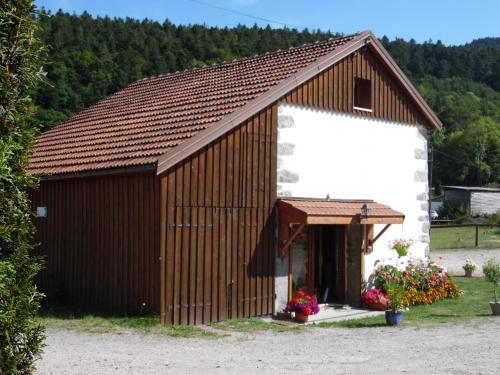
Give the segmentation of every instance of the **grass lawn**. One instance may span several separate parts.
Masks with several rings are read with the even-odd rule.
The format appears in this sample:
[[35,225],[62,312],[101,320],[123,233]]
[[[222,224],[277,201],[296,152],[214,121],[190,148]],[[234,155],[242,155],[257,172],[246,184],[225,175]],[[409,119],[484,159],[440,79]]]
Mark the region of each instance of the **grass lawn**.
[[216,337],[220,335],[197,327],[189,326],[161,326],[159,317],[108,317],[88,315],[79,318],[67,315],[44,313],[39,318],[40,321],[46,328],[65,329],[91,333],[122,333],[127,331],[146,334],[154,334],[178,337]]
[[[410,307],[410,311],[404,313],[404,318],[401,327],[414,327],[434,325],[464,323],[469,322],[473,320],[492,316],[489,301],[492,300],[493,294],[492,284],[486,281],[482,278],[473,278],[455,277],[454,279],[460,286],[463,291],[463,295],[455,299],[449,299],[437,302],[431,305],[421,305]],[[331,323],[319,323],[318,327],[337,327],[358,328],[380,326],[386,326],[384,315],[383,316]]]
[[[475,248],[475,227],[459,227],[457,228],[431,228],[431,249],[442,249],[465,248]],[[479,244],[478,248],[500,248],[500,228],[491,228],[483,227],[479,229]]]
[[[67,329],[92,333],[120,333],[128,331],[147,334],[155,334],[178,337],[199,337],[214,338],[223,337],[226,332],[256,332],[260,331],[287,332],[299,332],[316,327],[325,328],[333,327],[360,328],[386,326],[385,317],[381,316],[337,322],[325,322],[314,325],[300,326],[278,324],[274,322],[267,322],[258,317],[232,320],[199,327],[187,326],[162,326],[158,317],[105,317],[88,315],[80,318],[44,313],[39,319],[48,328]],[[472,278],[457,277],[453,278],[460,286],[464,294],[458,298],[440,301],[432,305],[422,305],[410,307],[410,311],[405,312],[401,327],[417,327],[446,324],[465,323],[478,319],[492,316],[489,303],[493,295],[493,286],[482,278],[476,277]]]

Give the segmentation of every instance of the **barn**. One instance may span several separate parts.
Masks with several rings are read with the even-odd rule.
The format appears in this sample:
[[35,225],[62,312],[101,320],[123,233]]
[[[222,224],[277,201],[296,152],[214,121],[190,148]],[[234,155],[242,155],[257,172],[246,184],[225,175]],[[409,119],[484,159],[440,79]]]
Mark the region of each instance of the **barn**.
[[426,257],[429,240],[427,148],[428,131],[443,125],[373,34],[366,32],[210,66],[155,77],[135,82],[38,137],[30,163],[30,174],[40,176],[40,185],[32,195],[40,254],[47,260],[39,281],[40,288],[63,299],[70,306],[83,310],[117,314],[158,313],[165,324],[196,324],[278,313],[300,287],[315,293],[321,301],[359,304],[362,291],[370,282],[376,262],[397,258],[387,245],[390,240],[402,237],[412,239],[411,257]]
[[443,186],[444,194],[444,201],[450,202],[464,211],[469,215],[474,217],[481,216],[495,215],[500,213],[500,188],[475,187],[465,186]]

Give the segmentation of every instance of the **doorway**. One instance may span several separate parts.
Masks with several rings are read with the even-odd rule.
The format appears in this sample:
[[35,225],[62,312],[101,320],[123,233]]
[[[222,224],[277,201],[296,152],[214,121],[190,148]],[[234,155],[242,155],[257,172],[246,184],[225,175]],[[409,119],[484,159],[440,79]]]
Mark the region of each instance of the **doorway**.
[[[349,256],[350,253],[359,255],[359,251],[348,251],[347,247],[348,225],[308,225],[296,241],[292,244],[289,256],[289,288],[290,298],[294,297],[299,290],[316,295],[319,303],[340,304],[356,302],[350,294],[358,295],[359,291],[353,281],[359,282],[357,274],[358,267],[354,267],[359,261],[358,257]],[[347,291],[349,287],[354,287],[353,293]]]
[[314,264],[313,281],[314,289],[320,303],[342,303],[345,299],[345,270],[344,233],[344,226],[338,225],[319,225],[314,227],[314,241],[310,244],[315,248],[312,249]]

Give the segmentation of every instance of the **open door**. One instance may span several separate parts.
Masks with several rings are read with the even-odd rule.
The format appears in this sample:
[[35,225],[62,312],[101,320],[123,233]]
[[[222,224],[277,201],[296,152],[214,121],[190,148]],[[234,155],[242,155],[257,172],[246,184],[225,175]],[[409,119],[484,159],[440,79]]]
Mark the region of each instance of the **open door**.
[[314,289],[320,303],[342,303],[345,299],[345,282],[346,270],[344,241],[345,229],[345,225],[320,225],[315,227],[315,248],[313,249],[314,257]]

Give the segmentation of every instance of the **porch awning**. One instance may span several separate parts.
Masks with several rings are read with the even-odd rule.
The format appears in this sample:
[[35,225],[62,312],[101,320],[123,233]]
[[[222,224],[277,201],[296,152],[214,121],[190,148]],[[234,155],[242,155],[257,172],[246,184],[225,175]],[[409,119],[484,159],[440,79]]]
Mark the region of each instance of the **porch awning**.
[[403,223],[405,216],[401,213],[385,205],[376,202],[372,200],[341,200],[293,198],[279,199],[278,205],[281,217],[286,219],[287,223],[293,223],[309,225],[320,224],[399,224]]

